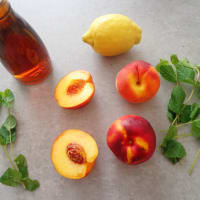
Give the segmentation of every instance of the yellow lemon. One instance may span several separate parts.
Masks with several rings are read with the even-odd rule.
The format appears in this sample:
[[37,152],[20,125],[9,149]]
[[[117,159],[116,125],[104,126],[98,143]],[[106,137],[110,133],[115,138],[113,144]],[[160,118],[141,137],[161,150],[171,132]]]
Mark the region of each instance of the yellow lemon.
[[93,49],[98,53],[104,56],[115,56],[124,53],[140,42],[141,40],[142,31],[140,27],[134,22],[129,18],[123,15],[119,14],[110,14],[102,16],[94,20],[89,29],[82,37],[82,40],[92,46]]

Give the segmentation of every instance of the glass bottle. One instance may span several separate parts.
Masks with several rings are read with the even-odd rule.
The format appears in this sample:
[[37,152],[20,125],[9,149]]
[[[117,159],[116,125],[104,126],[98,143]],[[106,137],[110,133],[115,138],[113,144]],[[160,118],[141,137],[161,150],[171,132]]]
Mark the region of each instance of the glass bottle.
[[11,7],[7,0],[1,0],[0,5],[0,61],[9,72],[17,79],[21,81],[26,84],[35,84],[40,82],[44,80],[51,71],[51,64],[49,56],[47,51],[41,39],[28,23],[23,19],[16,13],[14,11]]

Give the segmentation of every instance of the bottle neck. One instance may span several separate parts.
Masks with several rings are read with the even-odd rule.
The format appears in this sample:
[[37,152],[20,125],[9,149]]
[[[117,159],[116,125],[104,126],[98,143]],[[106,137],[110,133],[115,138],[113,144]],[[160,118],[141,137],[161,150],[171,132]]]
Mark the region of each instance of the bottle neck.
[[7,0],[1,0],[0,5],[0,19],[4,18],[5,17],[6,17],[9,12],[10,8],[10,6]]

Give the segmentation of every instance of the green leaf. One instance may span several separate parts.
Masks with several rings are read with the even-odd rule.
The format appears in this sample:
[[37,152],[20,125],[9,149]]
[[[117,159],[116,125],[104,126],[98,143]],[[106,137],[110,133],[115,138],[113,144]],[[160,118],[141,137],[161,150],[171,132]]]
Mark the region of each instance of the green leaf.
[[199,81],[195,81],[193,85],[197,86],[195,87],[198,88],[198,92],[197,90],[198,94],[197,96],[199,99],[198,95],[200,94],[200,89],[199,91],[200,87],[200,82]]
[[179,60],[176,54],[172,54],[174,55],[171,55],[170,59],[171,57],[171,63],[175,65],[179,62]]
[[6,145],[6,141],[3,136],[0,135],[0,145]]
[[180,114],[178,122],[185,123],[193,120],[196,119],[196,118],[199,114],[199,107],[197,103],[193,103],[192,105],[186,105],[185,107]]
[[10,134],[8,130],[3,126],[0,128],[0,131],[1,141],[2,139],[1,144],[4,145],[5,145],[9,143],[10,139]]
[[171,65],[160,65],[160,73],[163,78],[168,81],[172,82],[176,82],[176,75],[174,71],[174,70]]
[[0,181],[2,184],[10,186],[15,187],[19,185],[22,177],[21,173],[15,169],[8,168],[0,178]]
[[182,112],[181,113],[179,117],[179,122],[184,123],[189,122],[191,120],[190,115],[192,110],[192,106],[190,105],[186,105]]
[[182,66],[179,64],[178,63],[177,70],[177,80],[181,82],[184,82],[193,84],[195,83],[194,79],[195,77],[195,73],[193,69],[186,67]]
[[16,139],[16,118],[14,117],[15,116],[9,115],[3,125],[0,129],[0,144],[3,145],[9,144],[14,142]]
[[[11,143],[14,143],[16,139],[16,128],[13,128],[11,131]],[[10,143],[10,137],[9,139],[9,145]]]
[[[11,130],[10,131],[5,128],[7,127],[2,126],[0,129],[0,144],[3,145],[9,144],[14,142],[16,139],[16,130],[15,128]],[[11,133],[11,136],[10,134]]]
[[163,65],[169,65],[169,64],[168,60],[162,59],[160,59],[160,62],[155,66],[157,67],[155,67],[158,72],[160,72],[160,66]]
[[168,130],[167,134],[165,136],[161,145],[161,147],[166,147],[168,140],[170,140],[174,138],[176,135],[177,137],[177,130],[176,126],[171,125]]
[[169,110],[177,114],[180,112],[184,102],[186,96],[185,92],[181,86],[176,86],[172,91],[168,106]]
[[196,119],[198,120],[194,120],[192,123],[192,134],[195,138],[200,139],[200,119]]
[[18,168],[22,175],[22,178],[28,177],[28,171],[26,158],[21,154],[19,155],[18,156],[15,160],[15,162]]
[[29,178],[25,178],[24,180],[23,178],[23,182],[25,186],[25,188],[29,191],[33,191],[37,189],[40,185],[38,180],[33,180]]
[[194,66],[195,65],[191,64],[187,58],[185,58],[181,59],[178,63],[178,66],[188,67],[189,68],[193,68]]
[[200,69],[200,64],[196,64],[196,67]]
[[0,92],[0,106],[3,102],[3,97],[4,93],[2,92]]
[[184,157],[186,156],[186,152],[184,146],[180,143],[173,139],[168,139],[164,147],[163,146],[161,147],[162,153],[165,157],[169,159],[173,164],[175,164]]
[[197,119],[196,118],[199,114],[199,107],[197,103],[193,103],[191,107],[191,111],[190,116],[189,116],[191,120]]
[[176,116],[176,113],[173,112],[168,109],[168,120],[169,118],[170,122],[173,122]]
[[4,92],[3,97],[3,105],[8,108],[11,108],[13,105],[14,100],[14,96],[11,90],[10,89],[6,89]]
[[4,101],[9,102],[10,103],[14,101],[14,95],[10,89],[6,89],[4,92]]
[[9,130],[10,130],[16,127],[17,123],[16,124],[16,119],[13,115],[9,115],[3,125],[5,127]]

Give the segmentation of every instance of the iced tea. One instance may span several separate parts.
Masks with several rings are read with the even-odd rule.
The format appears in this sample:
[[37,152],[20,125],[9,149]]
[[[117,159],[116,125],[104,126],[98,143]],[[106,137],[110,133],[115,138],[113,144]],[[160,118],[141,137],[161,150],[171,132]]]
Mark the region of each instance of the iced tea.
[[50,73],[51,69],[51,64],[49,56],[47,51],[43,43],[37,34],[26,21],[25,21],[17,14],[14,11],[6,0],[2,0],[0,4],[0,59],[2,63],[11,74],[17,79],[27,84],[32,84],[37,83],[43,80]]

